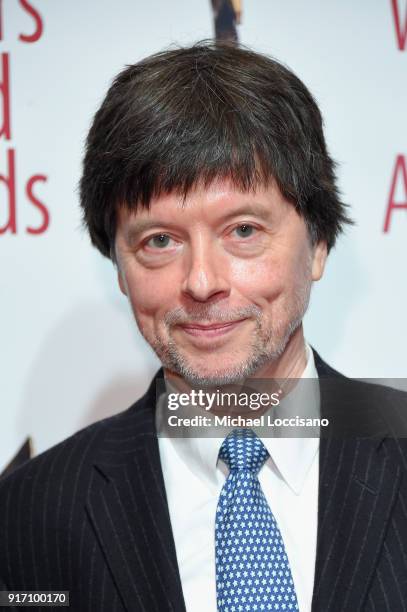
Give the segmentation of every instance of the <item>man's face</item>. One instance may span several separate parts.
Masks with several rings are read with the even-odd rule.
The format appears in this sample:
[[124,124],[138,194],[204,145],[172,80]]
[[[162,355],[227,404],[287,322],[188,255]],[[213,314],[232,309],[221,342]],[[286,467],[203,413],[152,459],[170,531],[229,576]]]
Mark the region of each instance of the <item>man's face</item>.
[[290,340],[301,328],[301,321],[308,304],[312,280],[318,280],[322,275],[326,254],[325,242],[311,246],[305,222],[283,196],[275,183],[244,194],[226,181],[216,181],[208,188],[197,188],[191,191],[184,201],[174,192],[152,200],[149,210],[141,209],[135,213],[124,210],[120,211],[115,245],[121,289],[128,297],[141,332],[166,368],[180,375],[192,384],[215,385],[237,382],[243,378],[257,374],[283,354]]

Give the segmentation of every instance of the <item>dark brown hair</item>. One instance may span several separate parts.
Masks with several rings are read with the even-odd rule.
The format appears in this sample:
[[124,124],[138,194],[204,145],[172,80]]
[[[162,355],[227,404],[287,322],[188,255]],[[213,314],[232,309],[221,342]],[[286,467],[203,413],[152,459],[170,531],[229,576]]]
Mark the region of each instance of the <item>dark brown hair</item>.
[[105,255],[112,258],[118,206],[124,206],[135,211],[138,206],[148,207],[151,198],[174,190],[185,196],[191,188],[199,183],[207,185],[215,178],[230,178],[235,186],[246,192],[274,178],[284,196],[290,200],[305,220],[312,241],[325,240],[330,250],[345,223],[350,223],[345,206],[340,200],[335,182],[334,163],[327,151],[319,109],[308,89],[291,71],[275,60],[247,49],[228,44],[202,42],[190,47],[170,49],[151,56],[123,70],[114,81],[94,119],[87,139],[80,193],[84,219],[93,244]]

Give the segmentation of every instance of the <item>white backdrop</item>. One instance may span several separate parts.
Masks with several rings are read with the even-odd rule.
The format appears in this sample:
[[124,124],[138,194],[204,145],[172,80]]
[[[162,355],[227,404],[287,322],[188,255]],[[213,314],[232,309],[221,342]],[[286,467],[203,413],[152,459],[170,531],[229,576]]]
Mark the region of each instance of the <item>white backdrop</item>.
[[[159,363],[137,333],[124,297],[118,291],[113,266],[93,249],[80,226],[77,187],[84,139],[91,120],[113,76],[126,65],[173,43],[188,43],[214,36],[210,0],[116,0],[0,0],[0,206],[0,261],[0,359],[0,473],[26,437],[31,436],[38,453],[89,423],[125,408],[143,393]],[[407,0],[340,0],[245,0],[239,35],[241,42],[279,58],[294,70],[315,95],[323,112],[329,149],[339,164],[339,184],[357,223],[341,240],[330,258],[324,279],[315,287],[305,328],[308,339],[332,365],[350,376],[407,378],[406,342],[407,124]],[[16,228],[10,220],[10,157],[15,158]],[[392,209],[389,231],[383,231],[393,181],[393,203],[405,206]],[[8,88],[5,67],[8,61]]]

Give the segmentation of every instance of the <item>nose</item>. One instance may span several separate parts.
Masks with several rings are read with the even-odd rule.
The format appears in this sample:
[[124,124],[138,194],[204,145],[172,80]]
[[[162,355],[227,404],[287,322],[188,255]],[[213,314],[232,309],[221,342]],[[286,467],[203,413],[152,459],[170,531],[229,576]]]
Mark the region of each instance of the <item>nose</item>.
[[227,267],[222,257],[211,240],[201,236],[196,238],[190,245],[189,251],[187,256],[185,276],[182,288],[184,293],[196,301],[203,302],[216,300],[229,296],[230,288],[227,278]]

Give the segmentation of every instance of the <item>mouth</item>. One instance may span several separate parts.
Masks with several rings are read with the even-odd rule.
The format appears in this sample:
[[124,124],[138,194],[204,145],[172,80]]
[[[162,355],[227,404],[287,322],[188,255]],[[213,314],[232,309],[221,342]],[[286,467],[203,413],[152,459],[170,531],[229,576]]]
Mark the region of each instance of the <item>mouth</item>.
[[200,324],[196,323],[184,324],[179,326],[181,330],[190,336],[203,339],[208,338],[208,339],[215,338],[225,335],[236,329],[236,328],[247,319],[239,319],[239,320],[227,322],[215,322],[208,324]]

